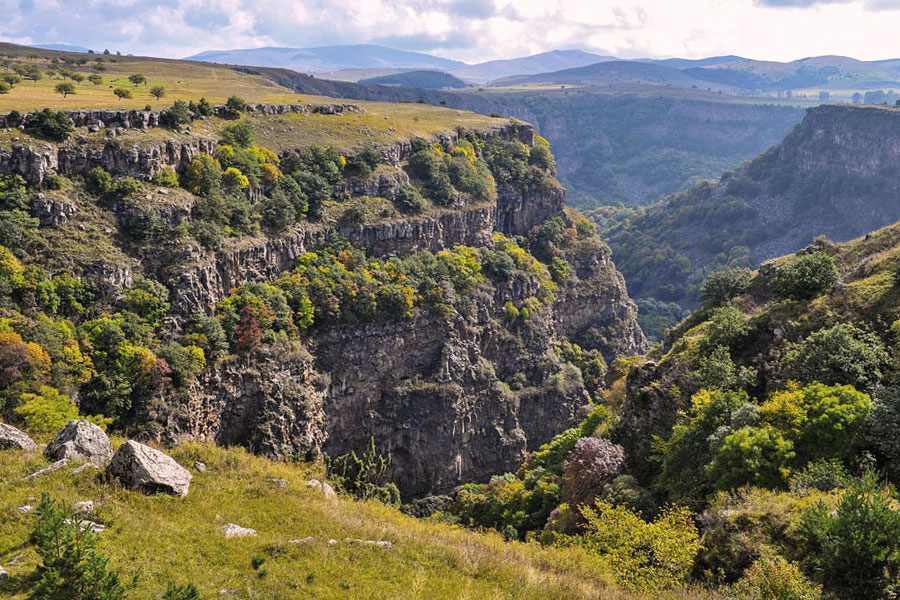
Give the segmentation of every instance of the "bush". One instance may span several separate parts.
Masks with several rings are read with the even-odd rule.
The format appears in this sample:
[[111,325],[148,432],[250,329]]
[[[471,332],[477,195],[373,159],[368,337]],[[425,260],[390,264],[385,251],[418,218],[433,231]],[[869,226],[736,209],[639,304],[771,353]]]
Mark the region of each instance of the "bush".
[[109,568],[109,560],[97,551],[97,535],[86,526],[77,515],[70,513],[44,493],[36,510],[37,522],[32,532],[31,539],[41,560],[31,587],[30,598],[34,600],[120,600],[126,597],[128,586],[120,580],[120,576]]
[[821,588],[807,580],[797,566],[777,555],[770,557],[760,558],[747,570],[743,578],[725,591],[725,597],[730,600],[819,600],[822,595]]
[[868,426],[866,436],[868,440],[884,460],[887,471],[893,481],[897,481],[900,476],[900,438],[897,434],[900,429],[900,388],[895,385],[878,389],[875,395],[872,414]]
[[183,183],[187,189],[197,196],[210,197],[219,192],[221,186],[222,172],[221,166],[216,159],[206,154],[200,154],[192,160],[186,171]]
[[706,306],[718,306],[726,303],[735,297],[744,293],[749,287],[752,277],[752,271],[746,268],[732,267],[711,273],[704,282],[701,289],[701,299]]
[[416,214],[421,212],[427,208],[427,203],[415,187],[410,185],[403,185],[398,191],[393,201],[396,208],[402,212],[407,213]]
[[812,490],[816,490],[825,492],[846,487],[851,482],[851,477],[842,462],[836,459],[819,459],[807,464],[805,468],[791,477],[789,484],[792,492],[803,494]]
[[827,591],[836,593],[837,597],[860,600],[881,597],[895,581],[900,568],[900,511],[895,508],[891,490],[883,489],[874,474],[870,473],[849,487],[834,511],[822,502],[803,513],[800,529],[806,563],[823,583]]
[[369,444],[366,450],[360,454],[352,451],[327,461],[326,466],[328,478],[336,484],[342,491],[363,500],[372,499],[378,500],[386,504],[399,506],[400,498],[398,489],[393,483],[386,481],[391,463],[390,457],[379,453],[375,446],[374,438],[370,438]]
[[231,124],[225,127],[222,132],[221,143],[240,148],[248,148],[253,145],[253,133],[252,126],[245,120],[240,122]]
[[864,390],[872,391],[882,379],[882,370],[888,362],[888,355],[881,340],[875,334],[863,331],[849,323],[843,323],[814,332],[801,342],[790,345],[779,364],[780,378],[784,381],[793,379],[802,382],[818,381],[829,385],[840,384],[848,384]]
[[175,128],[192,123],[193,118],[193,114],[190,109],[188,104],[182,100],[176,100],[172,106],[161,113],[160,118],[161,123],[166,126],[171,128]]
[[165,166],[153,176],[152,183],[161,187],[176,188],[180,185],[177,173],[172,167]]
[[750,327],[747,316],[735,306],[730,305],[720,306],[713,310],[707,324],[707,333],[705,345],[712,348],[722,346],[731,348],[749,333]]
[[625,456],[623,448],[603,438],[587,437],[578,440],[566,459],[563,470],[563,492],[565,500],[574,507],[590,503],[602,493],[603,486],[619,474],[624,466]]
[[23,420],[28,431],[34,433],[52,433],[61,430],[69,421],[78,418],[78,409],[71,399],[52,387],[41,385],[36,393],[22,393],[20,400],[20,404],[15,410],[16,414]]
[[839,278],[839,274],[833,257],[823,252],[816,252],[795,257],[786,264],[778,267],[773,283],[773,289],[780,297],[799,300],[809,299],[828,291],[836,284]]
[[35,136],[58,142],[62,142],[68,139],[74,130],[74,123],[66,113],[44,109],[45,110],[32,114],[28,119],[25,126],[25,130],[29,133]]
[[114,186],[113,176],[102,167],[98,166],[90,170],[86,177],[86,183],[89,191],[98,195],[104,195],[110,193]]
[[144,278],[138,278],[133,286],[124,292],[122,300],[122,307],[141,318],[153,327],[158,326],[162,318],[166,316],[170,310],[169,297],[169,290],[163,285],[155,280]]
[[297,218],[294,207],[286,195],[282,193],[266,197],[262,200],[261,215],[262,224],[270,231],[274,233],[280,232],[295,222]]
[[582,546],[604,558],[610,566],[617,581],[626,588],[640,590],[657,590],[675,587],[686,582],[700,547],[699,537],[690,512],[682,507],[665,510],[654,522],[646,522],[625,507],[617,507],[599,500],[594,508],[585,507],[582,512],[586,520],[583,536],[567,537],[569,542]]

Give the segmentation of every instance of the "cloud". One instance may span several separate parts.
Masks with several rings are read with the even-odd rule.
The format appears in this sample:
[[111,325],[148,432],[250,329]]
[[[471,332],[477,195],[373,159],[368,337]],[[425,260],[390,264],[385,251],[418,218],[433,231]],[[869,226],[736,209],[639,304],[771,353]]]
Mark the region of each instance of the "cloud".
[[819,6],[843,4],[859,4],[866,10],[876,11],[885,10],[896,10],[900,9],[900,0],[856,0],[754,0],[754,3],[759,6],[778,8],[810,8],[815,6]]
[[0,39],[20,43],[62,42],[127,53],[180,57],[206,50],[268,46],[300,47],[366,43],[377,43],[471,62],[517,56],[564,48],[579,48],[627,57],[702,56],[731,53],[780,60],[820,54],[844,54],[864,58],[900,57],[900,39],[895,34],[898,24],[890,11],[885,18],[873,19],[871,11],[900,10],[899,0],[613,0],[316,0],[0,0]]

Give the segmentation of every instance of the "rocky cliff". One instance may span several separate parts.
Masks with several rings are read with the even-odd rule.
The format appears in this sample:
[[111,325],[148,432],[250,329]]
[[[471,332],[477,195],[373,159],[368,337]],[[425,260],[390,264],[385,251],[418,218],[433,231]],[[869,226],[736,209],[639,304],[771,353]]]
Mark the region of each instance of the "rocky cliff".
[[897,155],[900,150],[900,112],[882,107],[823,106],[809,110],[804,120],[781,143],[735,171],[724,174],[718,182],[704,184],[611,222],[606,235],[633,296],[695,305],[699,286],[711,270],[734,264],[754,266],[767,259],[798,250],[822,234],[835,241],[846,240],[900,219],[900,172],[897,167]]
[[[460,246],[491,252],[499,240],[519,239],[517,259],[532,267],[514,266],[507,279],[486,279],[464,296],[450,292],[451,309],[416,308],[409,316],[318,325],[292,340],[274,339],[250,352],[238,352],[210,364],[184,387],[160,386],[129,423],[149,437],[171,441],[187,438],[207,439],[283,459],[339,454],[364,448],[371,440],[392,458],[391,476],[406,497],[448,490],[460,483],[515,469],[527,453],[578,421],[592,396],[577,366],[564,359],[559,344],[568,339],[609,359],[642,352],[646,344],[635,311],[607,247],[598,240],[585,219],[564,209],[565,192],[549,172],[535,179],[508,180],[481,199],[460,196],[443,205],[429,202],[417,215],[394,210],[358,220],[339,217],[342,203],[390,200],[414,182],[407,164],[415,145],[405,140],[382,149],[380,164],[366,175],[344,175],[331,187],[334,199],[319,220],[301,219],[281,231],[230,237],[211,249],[186,234],[168,235],[169,243],[153,243],[144,230],[189,231],[199,199],[186,191],[142,183],[139,192],[114,201],[93,196],[77,181],[98,165],[116,176],[130,176],[146,182],[167,165],[181,171],[199,154],[216,153],[215,142],[183,132],[161,142],[155,134],[138,142],[78,132],[88,139],[60,144],[19,142],[0,156],[0,172],[22,174],[34,188],[53,181],[50,175],[69,175],[68,187],[35,193],[31,209],[47,230],[62,236],[82,236],[87,219],[103,215],[96,234],[111,247],[108,256],[81,266],[83,276],[90,277],[104,302],[115,305],[130,286],[147,277],[167,287],[170,310],[163,327],[166,336],[181,336],[195,314],[216,314],[223,299],[245,284],[270,282],[294,268],[305,253],[322,251],[337,239],[363,250],[369,258],[406,257],[417,253],[431,255]],[[434,139],[448,156],[457,143],[473,149],[492,140],[530,148],[536,142],[532,127],[513,122],[505,127],[478,132],[453,131]],[[551,279],[548,268],[528,253],[532,245],[567,267]],[[541,227],[552,222],[548,247]]]

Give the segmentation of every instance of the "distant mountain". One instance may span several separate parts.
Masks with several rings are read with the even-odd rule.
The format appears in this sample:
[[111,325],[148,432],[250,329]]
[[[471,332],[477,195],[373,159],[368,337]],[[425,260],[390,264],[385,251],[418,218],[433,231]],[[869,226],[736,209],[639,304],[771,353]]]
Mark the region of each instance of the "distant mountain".
[[88,53],[90,49],[80,46],[62,43],[47,43],[45,44],[34,44],[31,46],[38,48],[49,50],[53,50],[65,52]]
[[360,80],[359,84],[370,85],[389,85],[402,86],[425,89],[463,88],[468,85],[462,80],[447,73],[439,71],[419,70],[421,71],[409,71],[381,76]]
[[664,85],[676,87],[710,87],[703,81],[695,78],[678,69],[658,64],[633,61],[612,60],[581,67],[534,75],[516,76],[499,79],[493,82],[496,86],[511,86],[537,84],[563,84],[604,86],[626,84],[641,84]]
[[525,57],[503,60],[495,60],[467,66],[454,70],[453,74],[462,79],[477,82],[485,82],[506,77],[521,75],[531,75],[585,66],[603,61],[617,60],[613,57],[603,56],[579,50],[555,50],[553,51]]
[[188,57],[189,60],[248,66],[273,67],[286,68],[302,72],[318,72],[337,71],[347,69],[434,69],[448,71],[465,66],[465,63],[415,52],[404,51],[376,45],[342,45],[310,48],[269,47],[263,48],[214,51],[208,51]]

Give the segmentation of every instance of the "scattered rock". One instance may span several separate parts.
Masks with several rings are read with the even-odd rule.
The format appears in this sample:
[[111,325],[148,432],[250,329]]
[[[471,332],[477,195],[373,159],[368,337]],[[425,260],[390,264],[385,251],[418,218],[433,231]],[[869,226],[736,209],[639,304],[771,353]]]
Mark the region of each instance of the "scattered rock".
[[146,493],[155,493],[162,492],[183,497],[187,495],[192,475],[168,455],[130,439],[115,453],[106,471],[127,487],[140,490]]
[[37,449],[37,445],[28,435],[12,426],[0,422],[0,450],[15,449],[29,451],[33,451]]
[[70,459],[64,458],[53,463],[48,466],[33,473],[25,477],[24,479],[27,480],[35,479],[58,470],[62,468],[68,464],[69,460]]
[[204,474],[207,470],[207,466],[202,462],[198,461],[194,463],[194,469],[199,472]]
[[253,537],[257,535],[257,531],[250,528],[245,528],[232,523],[228,523],[222,527],[222,531],[226,539],[248,537]]
[[327,543],[329,544],[327,545],[337,545],[338,541],[335,539],[329,539]]
[[384,540],[367,540],[351,538],[346,538],[344,541],[349,544],[354,545],[360,545],[377,547],[383,549],[388,550],[392,548],[392,542]]
[[95,502],[88,500],[86,501],[82,501],[75,503],[73,507],[76,512],[86,514],[93,513],[95,508]]
[[316,537],[312,536],[302,538],[289,540],[287,543],[293,545],[304,545],[312,543],[316,541]]
[[22,514],[28,514],[34,511],[34,506],[29,504],[24,504],[26,505],[19,506],[17,509],[18,512]]
[[315,479],[311,479],[306,482],[306,486],[309,488],[318,490],[327,498],[336,498],[337,495],[334,489],[329,483]]
[[109,439],[100,427],[84,420],[78,420],[69,422],[46,448],[45,455],[52,460],[57,460],[65,458],[85,460],[97,465],[104,466],[109,462],[113,454]]
[[287,488],[288,484],[288,481],[284,479],[269,477],[268,481],[274,486],[281,489]]
[[9,574],[4,568],[0,567],[0,582],[9,578]]
[[101,533],[107,529],[107,526],[88,520],[82,520],[77,518],[75,519],[67,519],[65,522],[70,525],[73,525],[79,528],[83,531],[89,531],[93,533]]
[[74,475],[78,475],[88,470],[99,471],[100,467],[92,463],[88,462],[81,465],[73,470],[72,473]]

